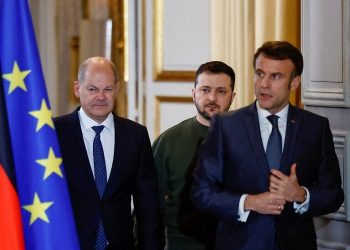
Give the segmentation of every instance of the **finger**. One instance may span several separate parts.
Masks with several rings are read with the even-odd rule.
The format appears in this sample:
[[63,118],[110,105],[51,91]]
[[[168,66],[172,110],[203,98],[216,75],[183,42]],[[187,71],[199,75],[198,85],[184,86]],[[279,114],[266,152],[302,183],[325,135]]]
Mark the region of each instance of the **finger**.
[[285,200],[277,200],[273,203],[279,206],[284,206],[286,202]]
[[270,182],[274,182],[275,183],[279,181],[279,180],[275,175],[271,174],[270,177]]
[[282,184],[282,180],[279,179],[275,176],[271,174],[270,177],[270,188],[276,190],[277,190],[280,185]]
[[277,188],[278,186],[276,184],[272,183],[270,183],[269,190],[270,192],[275,193],[277,192]]
[[295,180],[297,179],[296,172],[296,165],[297,167],[296,163],[293,163],[291,167],[291,172],[290,177]]
[[271,169],[271,174],[277,178],[278,179],[282,179],[286,177],[281,171],[275,169]]
[[281,213],[284,208],[284,206],[274,205],[275,206],[271,207],[271,213],[275,215],[280,215]]
[[270,185],[271,189],[276,190],[278,189],[278,183],[274,182],[271,182]]
[[284,204],[283,202],[285,202],[285,196],[282,194],[275,193],[277,194],[272,193],[270,199],[272,199],[274,201],[282,202],[282,204]]
[[291,175],[296,175],[296,165],[297,167],[296,163],[293,163],[291,167]]

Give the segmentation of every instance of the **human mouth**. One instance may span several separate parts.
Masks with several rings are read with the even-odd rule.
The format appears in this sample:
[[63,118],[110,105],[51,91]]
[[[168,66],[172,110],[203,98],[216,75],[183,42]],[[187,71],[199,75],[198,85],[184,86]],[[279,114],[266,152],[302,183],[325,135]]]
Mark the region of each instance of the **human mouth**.
[[260,96],[264,99],[269,99],[273,97],[273,96],[267,93],[260,93]]
[[210,104],[205,106],[208,108],[211,109],[217,109],[221,108],[217,105],[213,104]]
[[107,105],[105,103],[101,104],[103,103],[99,104],[95,104],[94,106],[97,108],[106,107]]

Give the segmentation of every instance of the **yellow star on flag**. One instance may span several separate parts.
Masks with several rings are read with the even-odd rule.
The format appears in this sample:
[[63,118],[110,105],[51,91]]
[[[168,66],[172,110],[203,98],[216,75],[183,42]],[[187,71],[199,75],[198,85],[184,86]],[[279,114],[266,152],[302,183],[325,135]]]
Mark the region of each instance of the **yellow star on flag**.
[[53,202],[41,202],[37,193],[35,191],[33,202],[31,205],[27,205],[23,206],[24,209],[31,213],[30,221],[30,225],[31,225],[38,219],[40,219],[48,223],[49,223],[49,220],[46,214],[46,210],[51,206],[53,205]]
[[16,88],[20,88],[24,90],[24,91],[28,91],[27,90],[24,80],[24,78],[32,71],[30,70],[20,71],[20,70],[16,61],[15,60],[13,68],[12,73],[4,74],[1,76],[5,79],[11,82],[10,83],[8,94],[11,94]]
[[38,122],[36,128],[36,132],[40,130],[44,125],[47,125],[54,129],[54,126],[52,118],[52,111],[49,109],[48,108],[46,103],[44,99],[42,101],[40,110],[32,111],[28,113],[38,119]]
[[56,157],[52,148],[50,147],[48,155],[48,157],[49,158],[36,160],[37,163],[41,165],[45,168],[45,171],[43,179],[47,179],[50,175],[54,173],[58,175],[63,178],[63,175],[61,171],[60,166],[62,162],[62,158],[56,158]]

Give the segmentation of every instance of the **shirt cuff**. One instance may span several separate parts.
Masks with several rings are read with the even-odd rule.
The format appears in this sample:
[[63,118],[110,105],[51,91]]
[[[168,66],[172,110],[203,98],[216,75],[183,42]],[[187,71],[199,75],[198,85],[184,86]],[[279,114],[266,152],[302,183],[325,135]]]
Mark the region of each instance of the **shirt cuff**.
[[247,194],[243,194],[245,195],[242,195],[239,202],[238,216],[238,218],[239,216],[238,221],[242,222],[246,222],[250,213],[249,209],[248,211],[244,211],[244,203],[247,196]]
[[306,192],[306,198],[304,202],[300,204],[301,203],[294,202],[293,205],[294,208],[296,213],[302,214],[306,212],[307,212],[307,211],[309,207],[310,198],[310,194],[307,188],[303,186],[301,187],[304,188]]

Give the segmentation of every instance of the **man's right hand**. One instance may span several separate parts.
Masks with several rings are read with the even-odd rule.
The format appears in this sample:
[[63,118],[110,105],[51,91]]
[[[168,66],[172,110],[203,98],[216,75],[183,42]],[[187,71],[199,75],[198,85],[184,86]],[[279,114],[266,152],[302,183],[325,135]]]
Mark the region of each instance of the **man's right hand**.
[[268,214],[279,215],[283,211],[285,203],[286,203],[285,198],[283,195],[271,193],[272,192],[266,192],[261,194],[253,195],[247,195],[247,196],[244,203],[244,210],[247,211],[247,210],[254,211],[261,214]]

